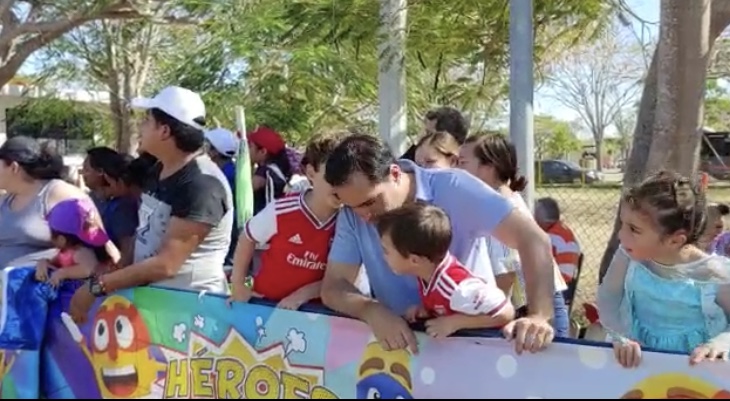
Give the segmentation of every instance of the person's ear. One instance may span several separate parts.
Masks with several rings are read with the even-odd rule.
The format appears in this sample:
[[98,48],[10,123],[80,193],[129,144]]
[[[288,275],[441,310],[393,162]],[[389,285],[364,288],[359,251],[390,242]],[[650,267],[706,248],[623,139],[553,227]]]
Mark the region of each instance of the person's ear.
[[449,157],[450,165],[452,167],[458,167],[459,162],[459,158],[458,155],[453,155]]
[[395,183],[399,183],[401,179],[403,173],[400,167],[396,164],[392,164],[390,167],[390,174],[391,178]]
[[12,161],[9,165],[9,167],[12,173],[16,174],[20,171],[20,167],[18,163],[14,161]]
[[669,240],[670,244],[674,247],[679,248],[687,244],[688,236],[685,230],[680,230],[670,236]]
[[311,164],[307,164],[305,167],[305,174],[306,176],[309,180],[311,182],[313,181],[316,174],[317,173]]

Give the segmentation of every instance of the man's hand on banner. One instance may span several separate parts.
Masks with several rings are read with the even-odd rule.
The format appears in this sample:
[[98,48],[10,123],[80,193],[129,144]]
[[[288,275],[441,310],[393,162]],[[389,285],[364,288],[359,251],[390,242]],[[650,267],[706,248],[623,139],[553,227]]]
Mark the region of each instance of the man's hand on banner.
[[69,309],[69,313],[75,322],[81,324],[85,322],[96,298],[91,292],[89,287],[89,283],[86,283],[76,290],[70,302]]
[[533,353],[544,349],[551,344],[554,338],[554,329],[548,320],[538,316],[529,316],[517,319],[507,324],[502,330],[504,337],[510,341],[514,341],[515,346],[515,350],[518,355],[526,350]]

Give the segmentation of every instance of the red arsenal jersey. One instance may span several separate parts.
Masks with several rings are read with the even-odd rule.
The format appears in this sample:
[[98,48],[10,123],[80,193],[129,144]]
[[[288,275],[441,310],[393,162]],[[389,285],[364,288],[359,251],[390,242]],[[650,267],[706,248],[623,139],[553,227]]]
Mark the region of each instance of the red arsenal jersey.
[[304,200],[305,192],[274,200],[245,224],[245,235],[254,242],[260,244],[268,244],[268,248],[262,252],[260,268],[254,279],[254,292],[270,300],[279,301],[306,285],[322,280],[327,261],[328,253],[334,233],[336,214],[324,222],[319,221],[309,208]]
[[453,256],[447,255],[431,276],[429,283],[419,279],[419,286],[421,298],[424,308],[431,314],[435,316],[442,316],[460,313],[471,315],[479,315],[486,314],[492,316],[497,314],[508,304],[508,300],[503,292],[493,283],[489,283],[475,276],[458,262]]

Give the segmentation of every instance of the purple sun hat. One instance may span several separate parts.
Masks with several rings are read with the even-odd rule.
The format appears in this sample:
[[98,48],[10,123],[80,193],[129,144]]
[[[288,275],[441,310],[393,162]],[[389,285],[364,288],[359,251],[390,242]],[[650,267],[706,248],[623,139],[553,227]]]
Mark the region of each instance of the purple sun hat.
[[57,203],[50,211],[47,216],[47,220],[51,230],[64,234],[73,235],[77,237],[86,244],[92,247],[97,247],[104,246],[109,239],[104,229],[98,226],[95,215],[96,210],[91,200],[87,199],[69,199]]

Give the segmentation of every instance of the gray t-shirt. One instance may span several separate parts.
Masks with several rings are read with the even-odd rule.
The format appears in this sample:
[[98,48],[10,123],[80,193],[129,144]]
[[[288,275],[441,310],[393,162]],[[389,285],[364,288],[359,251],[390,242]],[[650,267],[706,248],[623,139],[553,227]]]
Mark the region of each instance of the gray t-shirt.
[[[198,247],[185,262],[175,277],[154,284],[157,285],[182,289],[203,290],[219,293],[227,293],[228,288],[223,266],[231,239],[230,235],[233,222],[233,204],[231,191],[222,172],[207,156],[200,156],[169,177],[161,180],[153,180],[145,185],[139,210],[139,225],[136,232],[135,252],[134,259],[135,263],[155,255],[158,251],[166,232],[167,225],[172,217],[208,224],[213,228]],[[159,175],[162,166],[156,166],[155,177]]]
[[48,212],[47,204],[48,200],[48,194],[53,187],[61,182],[60,180],[52,180],[43,185],[35,198],[20,210],[12,210],[11,206],[14,196],[9,194],[0,196],[0,269],[12,266],[20,267],[27,266],[34,266],[38,260],[52,258],[57,252],[51,241],[50,229],[45,217]]

